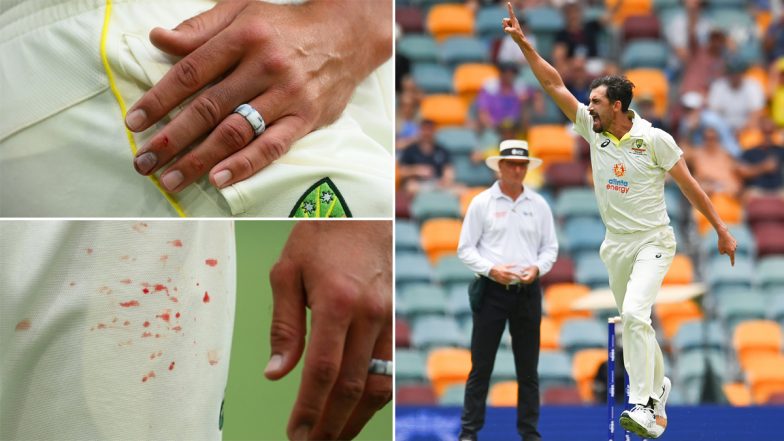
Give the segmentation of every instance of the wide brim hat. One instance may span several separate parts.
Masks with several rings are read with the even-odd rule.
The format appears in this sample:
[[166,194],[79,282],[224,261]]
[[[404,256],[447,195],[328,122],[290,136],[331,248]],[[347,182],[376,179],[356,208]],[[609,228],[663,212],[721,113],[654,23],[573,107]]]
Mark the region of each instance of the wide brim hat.
[[528,145],[526,141],[520,140],[506,140],[501,142],[500,147],[500,155],[488,157],[485,161],[486,165],[491,169],[497,172],[499,171],[498,165],[501,160],[513,160],[528,161],[529,163],[528,167],[531,169],[538,167],[543,163],[541,159],[529,156]]

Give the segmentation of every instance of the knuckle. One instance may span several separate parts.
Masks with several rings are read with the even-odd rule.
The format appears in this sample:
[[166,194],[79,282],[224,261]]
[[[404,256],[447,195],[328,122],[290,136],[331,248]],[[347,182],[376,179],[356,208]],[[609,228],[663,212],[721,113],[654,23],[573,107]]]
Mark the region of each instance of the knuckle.
[[189,90],[196,90],[200,85],[199,71],[197,66],[191,57],[186,57],[175,64],[173,73],[175,81],[181,86]]
[[358,401],[362,397],[365,387],[365,381],[362,379],[343,379],[334,387],[335,398],[343,402],[353,403]]
[[206,161],[199,155],[192,153],[183,158],[184,163],[185,167],[183,168],[190,170],[193,175],[199,176],[206,172],[208,165]]
[[267,75],[283,75],[290,71],[292,66],[289,58],[278,52],[273,52],[264,61],[262,68]]
[[229,147],[233,152],[247,145],[251,138],[249,125],[245,121],[241,120],[231,121],[233,120],[228,120],[219,126],[217,135],[218,135],[220,142]]
[[304,343],[304,336],[299,333],[296,328],[287,322],[278,320],[273,320],[270,329],[270,342],[272,347],[275,348],[288,346],[294,344]]
[[175,27],[174,30],[179,31],[189,31],[198,32],[203,30],[204,28],[202,20],[199,19],[199,17],[192,17],[182,22]]
[[325,359],[318,359],[312,365],[312,380],[315,382],[316,386],[323,389],[331,385],[334,381],[338,374],[339,370],[338,364],[331,360]]
[[213,127],[220,121],[221,115],[220,107],[213,97],[207,94],[200,95],[193,101],[192,106],[193,111],[206,123]]
[[366,392],[366,397],[369,407],[376,410],[383,408],[386,404],[390,402],[392,397],[392,391],[391,386],[386,386],[382,387],[370,389]]
[[332,305],[330,309],[336,313],[343,315],[348,310],[353,310],[359,302],[361,295],[361,291],[357,285],[349,279],[338,277],[325,281],[325,292],[332,292]]
[[272,163],[286,153],[289,145],[284,140],[276,136],[268,136],[263,140],[265,141],[264,146],[259,150],[264,159],[268,163]]
[[391,316],[389,303],[381,296],[367,296],[362,302],[365,317],[369,320],[374,323],[383,321]]
[[280,285],[286,281],[292,278],[295,271],[295,264],[287,259],[281,259],[273,265],[271,269],[269,274],[271,285],[274,287]]

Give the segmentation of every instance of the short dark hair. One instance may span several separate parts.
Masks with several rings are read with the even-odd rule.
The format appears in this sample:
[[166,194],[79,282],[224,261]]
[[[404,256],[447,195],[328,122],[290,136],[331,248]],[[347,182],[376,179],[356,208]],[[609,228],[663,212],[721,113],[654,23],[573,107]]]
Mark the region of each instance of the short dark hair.
[[632,99],[632,89],[636,86],[624,76],[616,75],[610,75],[597,78],[592,81],[589,87],[590,91],[602,85],[606,86],[606,94],[611,104],[617,101],[621,101],[623,112],[627,112]]

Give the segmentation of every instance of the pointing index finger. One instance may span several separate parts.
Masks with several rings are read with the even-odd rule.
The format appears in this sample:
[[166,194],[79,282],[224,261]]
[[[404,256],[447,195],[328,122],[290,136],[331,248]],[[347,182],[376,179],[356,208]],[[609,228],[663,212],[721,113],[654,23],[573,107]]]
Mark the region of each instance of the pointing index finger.
[[512,6],[511,3],[512,2],[507,2],[507,7],[509,12],[509,16],[512,21],[512,25],[517,25],[518,22]]

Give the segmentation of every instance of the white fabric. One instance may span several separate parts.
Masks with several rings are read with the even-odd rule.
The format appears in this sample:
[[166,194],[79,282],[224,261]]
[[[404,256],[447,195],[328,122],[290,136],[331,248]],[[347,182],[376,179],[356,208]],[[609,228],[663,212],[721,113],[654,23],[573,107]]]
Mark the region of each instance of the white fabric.
[[749,78],[743,78],[740,87],[736,89],[732,88],[727,78],[719,78],[711,84],[708,96],[708,107],[715,112],[719,114],[722,118],[732,130],[740,130],[746,126],[750,115],[762,109],[765,104],[765,98],[764,93],[758,82]]
[[[0,106],[0,216],[171,216],[176,214],[152,182],[133,171],[131,151],[118,105],[110,90],[99,52],[105,0],[28,0],[0,10]],[[340,191],[354,217],[391,217],[394,186],[393,165],[393,66],[390,60],[365,80],[356,91],[340,120],[299,140],[287,155],[256,175],[219,192],[204,178],[175,196],[188,216],[215,216],[234,215],[287,217],[305,191],[322,178],[329,177]],[[173,27],[185,19],[213,7],[213,0],[114,0],[106,51],[121,95],[129,108],[177,61],[155,48],[147,38],[153,26]],[[137,146],[142,146],[163,124],[159,124],[135,136]]]
[[191,440],[220,439],[219,419],[227,377],[235,304],[235,258],[233,224],[229,221],[172,222],[156,221],[27,221],[0,222],[0,429],[0,440],[50,439],[186,439]]
[[655,228],[669,225],[664,198],[664,181],[666,172],[680,159],[682,152],[670,135],[664,131],[653,127],[649,122],[641,118],[634,112],[633,125],[630,131],[616,144],[617,139],[606,133],[595,133],[592,129],[593,120],[586,105],[580,103],[577,110],[574,127],[576,132],[589,142],[590,148],[594,188],[601,216],[609,232],[622,234],[648,231]]
[[629,403],[646,405],[649,397],[657,399],[663,384],[664,372],[663,358],[650,318],[654,301],[676,252],[676,244],[672,227],[664,226],[645,232],[629,234],[615,234],[608,232],[606,237],[600,248],[600,256],[608,269],[610,286],[622,318],[624,332],[623,337],[624,363],[629,376]]
[[557,257],[558,246],[551,209],[546,202],[538,193],[527,187],[521,195],[514,201],[508,196],[502,193],[498,181],[493,186],[477,195],[471,202],[463,221],[458,248],[458,256],[473,272],[487,276],[493,266],[501,264],[514,264],[520,269],[533,265],[538,266],[541,277],[550,271]]

